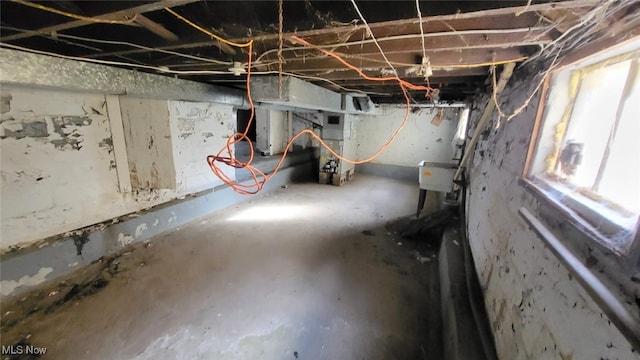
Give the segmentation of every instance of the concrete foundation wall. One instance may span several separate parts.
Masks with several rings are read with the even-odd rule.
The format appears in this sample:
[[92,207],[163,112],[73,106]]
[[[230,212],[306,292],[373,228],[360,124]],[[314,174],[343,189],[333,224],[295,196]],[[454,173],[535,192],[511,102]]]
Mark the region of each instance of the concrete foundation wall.
[[[416,112],[411,112],[406,126],[395,140],[382,154],[372,161],[373,164],[379,164],[416,167],[418,163],[423,160],[433,162],[447,163],[452,162],[453,152],[451,141],[454,137],[458,119],[459,108],[444,109],[442,121],[433,121],[438,111],[437,109],[421,109]],[[394,132],[400,125],[405,115],[405,106],[384,105],[377,109],[375,115],[359,115],[354,118],[357,143],[357,155],[359,159],[368,158],[390,139]]]
[[[35,241],[134,212],[192,193],[211,188],[222,183],[210,171],[205,161],[206,155],[219,151],[235,127],[235,113],[231,105],[197,102],[174,101],[120,97],[120,109],[111,107],[108,113],[106,95],[36,88],[2,86],[2,97],[7,100],[7,108],[3,109],[0,146],[2,161],[0,188],[1,193],[2,251],[18,244],[23,246]],[[115,116],[114,112],[121,112],[124,128],[124,139],[114,139],[111,128],[123,125],[109,120]],[[114,146],[125,145],[124,158],[116,159]],[[127,171],[131,174],[130,183],[125,184],[128,176]],[[233,178],[235,173],[230,169],[229,175]]]
[[[469,241],[485,298],[485,303],[494,335],[499,358],[507,359],[638,359],[638,354],[633,352],[630,344],[580,285],[519,217],[516,211],[522,206],[532,209],[538,216],[557,220],[551,228],[591,269],[629,308],[637,317],[638,286],[614,274],[618,271],[615,259],[607,260],[606,256],[593,257],[596,251],[586,238],[574,230],[518,183],[518,179],[522,174],[539,101],[539,93],[524,111],[508,123],[503,119],[499,129],[495,129],[497,115],[495,111],[488,131],[482,135],[476,149],[470,172],[467,207]],[[505,89],[500,101],[503,111],[509,114],[527,99],[537,84],[529,75],[517,72]],[[471,119],[473,125],[478,121],[490,97],[486,96],[475,104]]]
[[[224,144],[236,125],[235,107],[245,107],[246,101],[238,91],[187,81],[104,66],[54,58],[2,49],[0,67],[2,107],[0,117],[0,148],[2,163],[0,180],[2,229],[0,248],[3,253],[11,249],[27,247],[41,240],[154,206],[193,193],[213,188],[221,183],[210,171],[205,161],[206,155],[217,152]],[[233,168],[227,174],[234,179]]]

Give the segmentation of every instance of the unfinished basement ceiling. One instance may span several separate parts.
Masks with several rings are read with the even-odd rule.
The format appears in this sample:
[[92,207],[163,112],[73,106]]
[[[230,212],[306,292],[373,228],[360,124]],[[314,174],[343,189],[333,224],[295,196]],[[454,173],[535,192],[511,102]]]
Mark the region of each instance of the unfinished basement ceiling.
[[[291,36],[295,35],[338,55],[373,78],[392,77],[393,71],[373,41],[351,1],[284,1],[282,8],[282,34],[279,33],[279,1],[199,1],[195,0],[135,1],[64,1],[29,3],[23,0],[2,1],[0,42],[4,45],[90,59],[120,62],[120,66],[214,84],[244,88],[247,74],[234,75],[230,69],[236,61],[246,68],[248,58],[247,48],[233,47],[215,40],[171,14],[166,7],[217,35],[235,42],[254,41],[251,71],[255,74],[277,73],[281,62],[282,70],[338,92],[358,91],[368,93],[375,102],[404,102],[403,93],[395,80],[383,81],[366,80],[337,60],[317,50],[292,41]],[[415,1],[358,1],[357,4],[382,50],[401,78],[417,85],[429,85],[440,90],[440,100],[464,100],[491,84],[487,80],[492,64],[521,63],[532,57],[547,56],[562,45],[563,51],[583,45],[590,39],[615,31],[619,35],[637,23],[638,1],[571,0],[567,1],[420,1],[424,50],[422,45],[420,23]],[[100,23],[70,18],[69,14],[120,21],[118,24]],[[429,102],[423,91],[408,91],[413,102]],[[67,13],[63,15],[38,8],[36,3]],[[189,56],[156,51],[160,49],[176,52]],[[281,58],[277,55],[281,38],[282,42]],[[425,79],[424,71],[432,73]]]

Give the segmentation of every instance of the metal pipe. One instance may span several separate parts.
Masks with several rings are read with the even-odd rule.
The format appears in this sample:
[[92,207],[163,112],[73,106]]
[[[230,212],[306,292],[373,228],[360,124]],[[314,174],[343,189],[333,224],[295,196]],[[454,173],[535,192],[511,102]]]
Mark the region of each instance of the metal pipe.
[[542,240],[560,261],[578,281],[597,304],[632,345],[636,351],[640,351],[640,323],[636,317],[630,313],[618,299],[611,292],[568,248],[564,246],[560,240],[526,208],[519,208],[518,213]]

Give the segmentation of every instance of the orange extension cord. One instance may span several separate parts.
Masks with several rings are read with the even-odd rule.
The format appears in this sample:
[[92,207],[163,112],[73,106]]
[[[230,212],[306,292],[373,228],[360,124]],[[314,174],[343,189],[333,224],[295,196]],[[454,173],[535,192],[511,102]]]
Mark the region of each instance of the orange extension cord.
[[[397,80],[406,101],[406,110],[402,123],[387,142],[382,145],[375,153],[366,159],[358,160],[347,159],[338,154],[310,129],[305,129],[295,134],[288,142],[281,157],[273,171],[268,175],[251,165],[254,157],[254,150],[253,145],[247,134],[255,116],[255,108],[251,94],[250,83],[252,56],[252,41],[245,44],[231,44],[241,47],[248,47],[248,60],[246,85],[248,98],[250,106],[250,119],[243,133],[237,132],[229,137],[225,146],[215,155],[209,155],[206,159],[213,173],[225,183],[238,193],[248,195],[258,193],[271,178],[278,172],[294,141],[304,134],[308,134],[336,158],[347,163],[360,164],[371,161],[380,155],[397,137],[407,123],[410,113],[410,99],[406,89],[425,91],[425,96],[430,97],[433,93],[437,94],[438,90],[430,87],[412,84],[397,77],[390,77],[380,78],[368,76],[355,66],[349,63],[336,54],[318,47],[297,36],[292,36],[291,40],[313,48],[325,54],[334,58],[347,67],[357,72],[362,78],[372,81],[382,81]],[[249,184],[239,183],[227,176],[217,163],[221,163],[234,168],[245,168],[250,172],[253,182]],[[231,146],[246,140],[249,144],[250,156],[247,162],[238,161],[235,157]]]

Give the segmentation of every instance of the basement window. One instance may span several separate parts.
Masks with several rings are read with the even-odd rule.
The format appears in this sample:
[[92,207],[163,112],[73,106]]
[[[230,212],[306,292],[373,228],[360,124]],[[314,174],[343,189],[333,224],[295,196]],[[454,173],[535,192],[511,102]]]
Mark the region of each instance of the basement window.
[[629,253],[637,236],[639,224],[640,204],[640,88],[640,45],[636,41],[635,48],[600,54],[594,59],[573,65],[555,73],[552,78],[542,120],[538,125],[537,141],[532,141],[532,159],[525,175],[531,185],[574,220],[588,229],[591,235],[608,248],[619,254]]

